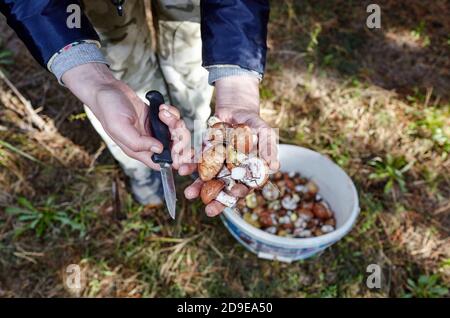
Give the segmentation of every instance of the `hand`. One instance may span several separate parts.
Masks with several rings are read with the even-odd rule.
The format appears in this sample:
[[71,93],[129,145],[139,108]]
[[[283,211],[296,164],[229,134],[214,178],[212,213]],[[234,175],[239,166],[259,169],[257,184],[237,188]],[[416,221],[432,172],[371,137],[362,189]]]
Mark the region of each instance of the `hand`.
[[[161,153],[163,146],[159,141],[151,136],[145,125],[145,121],[148,110],[148,106],[138,97],[132,89],[122,82],[115,79],[106,65],[98,63],[89,63],[74,68],[66,72],[62,79],[66,86],[84,103],[90,108],[106,132],[128,156],[137,160],[156,170],[161,168],[150,159],[153,153]],[[160,105],[159,117],[169,128],[173,141],[172,149],[173,167],[178,170],[180,175],[190,174],[195,170],[196,166],[190,162],[190,152],[185,151],[190,144],[190,134],[184,123],[180,118],[180,113],[175,107],[168,105]]]
[[[256,77],[246,76],[233,76],[221,79],[215,82],[216,92],[216,108],[215,115],[225,122],[233,123],[243,123],[251,127],[258,136],[258,155],[266,161],[272,171],[279,170],[279,165],[277,147],[278,137],[275,131],[260,117],[259,112],[260,108],[259,101],[259,82]],[[203,182],[199,179],[185,189],[185,196],[189,199],[198,198]],[[205,207],[205,211],[208,216],[216,216],[222,212],[225,206],[216,201],[213,201]],[[238,197],[243,197],[248,193],[248,189],[244,185],[238,184],[232,190],[232,194]]]

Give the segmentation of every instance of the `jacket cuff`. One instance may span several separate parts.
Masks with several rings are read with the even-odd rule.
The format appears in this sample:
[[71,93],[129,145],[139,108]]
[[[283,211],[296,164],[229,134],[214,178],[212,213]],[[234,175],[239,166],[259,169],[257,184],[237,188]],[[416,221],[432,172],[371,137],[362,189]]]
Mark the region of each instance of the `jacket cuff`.
[[206,67],[209,73],[208,81],[210,85],[214,85],[214,82],[222,78],[233,76],[252,76],[257,77],[261,82],[262,74],[252,70],[248,70],[241,67],[237,65],[214,65]]
[[101,63],[109,65],[109,64],[98,47],[98,45],[94,43],[83,43],[63,51],[52,58],[49,63],[48,68],[56,77],[59,83],[63,86],[62,77],[65,72],[77,66],[89,63]]

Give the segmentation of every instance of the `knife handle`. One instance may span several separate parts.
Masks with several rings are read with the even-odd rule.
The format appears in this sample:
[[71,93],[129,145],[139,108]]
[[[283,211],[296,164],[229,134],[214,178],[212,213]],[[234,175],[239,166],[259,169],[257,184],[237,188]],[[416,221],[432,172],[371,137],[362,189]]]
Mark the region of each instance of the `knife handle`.
[[155,153],[152,156],[152,161],[159,164],[164,163],[172,164],[172,160],[170,148],[171,137],[168,126],[160,120],[159,115],[159,109],[160,105],[164,104],[164,98],[161,93],[155,90],[153,90],[146,93],[145,97],[149,102],[149,109],[146,120],[146,125],[147,129],[149,129],[152,136],[162,143],[163,147],[163,150],[161,154]]

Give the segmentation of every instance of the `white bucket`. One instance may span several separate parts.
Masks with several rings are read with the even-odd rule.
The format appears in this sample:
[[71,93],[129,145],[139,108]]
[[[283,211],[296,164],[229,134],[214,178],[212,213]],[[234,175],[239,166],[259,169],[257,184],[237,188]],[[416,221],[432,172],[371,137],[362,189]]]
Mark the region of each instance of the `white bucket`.
[[298,172],[303,176],[315,182],[319,188],[319,193],[335,213],[336,223],[336,230],[318,237],[304,238],[292,238],[276,236],[256,228],[244,221],[241,216],[231,209],[227,208],[222,215],[222,220],[229,231],[241,244],[261,258],[290,262],[311,257],[338,241],[350,231],[360,211],[357,191],[350,177],[338,166],[325,156],[311,150],[298,146],[281,144],[279,148],[279,154],[282,172]]

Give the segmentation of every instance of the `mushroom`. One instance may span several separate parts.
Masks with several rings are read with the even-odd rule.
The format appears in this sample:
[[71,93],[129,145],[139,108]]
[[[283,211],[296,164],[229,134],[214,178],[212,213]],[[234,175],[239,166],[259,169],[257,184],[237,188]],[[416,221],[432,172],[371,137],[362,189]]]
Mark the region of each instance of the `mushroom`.
[[257,228],[260,228],[260,222],[259,224],[258,220],[257,216],[255,220],[254,216],[256,215],[249,213],[245,213],[243,216],[244,220],[248,223]]
[[310,230],[298,228],[294,230],[294,236],[302,238],[310,237],[312,236],[312,232]]
[[305,208],[300,208],[297,212],[299,218],[303,219],[303,220],[307,221],[311,220],[314,216],[314,214],[310,211],[312,210],[303,209]]
[[262,192],[262,194],[265,199],[269,201],[273,201],[278,199],[280,192],[278,188],[271,182],[269,182],[263,187]]
[[242,181],[243,183],[252,188],[259,188],[265,185],[269,178],[269,168],[267,164],[263,159],[256,157],[251,157],[243,162],[242,165],[246,167],[247,173],[245,177]]
[[277,211],[281,209],[281,205],[280,200],[274,200],[276,201],[272,201],[268,204],[268,208],[272,210]]
[[227,176],[220,179],[225,182],[226,187],[225,187],[227,191],[231,191],[231,190],[234,186],[236,183],[236,182],[231,176]]
[[315,196],[318,192],[318,187],[313,181],[309,181],[305,186],[306,186],[306,191],[309,193],[314,195]]
[[214,143],[223,143],[227,140],[226,135],[227,137],[227,132],[232,126],[231,124],[223,122],[217,122],[210,127],[207,132],[207,136],[206,140],[210,141]]
[[321,227],[321,231],[324,233],[329,233],[333,231],[334,231],[334,227],[330,225],[324,225]]
[[271,212],[265,211],[259,215],[259,221],[262,226],[266,227],[270,227],[274,225],[273,219],[270,213]]
[[203,184],[200,195],[202,200],[204,204],[208,204],[217,197],[220,192],[224,188],[225,184],[222,180],[214,179],[210,180]]
[[306,189],[307,188],[303,185],[300,184],[295,186],[295,191],[301,193],[305,191]]
[[225,166],[224,165],[217,175],[217,178],[221,178],[230,177],[231,173],[229,169]]
[[201,160],[198,165],[198,170],[201,180],[206,181],[212,180],[221,170],[223,166],[225,159],[225,147],[221,144],[216,144],[207,149],[203,152]]
[[325,225],[329,225],[334,227],[336,226],[336,222],[334,218],[331,218],[327,220],[324,222]]
[[294,197],[289,195],[285,195],[281,201],[281,204],[283,208],[289,210],[293,210],[297,209],[297,207],[298,201]]
[[230,131],[229,136],[229,142],[233,147],[235,149],[240,152],[247,154],[252,150],[253,146],[253,134],[251,128],[244,124],[235,124]]
[[278,229],[274,226],[273,226],[266,228],[265,231],[271,234],[276,234],[277,230]]
[[315,203],[313,207],[312,211],[317,218],[324,220],[328,219],[332,217],[332,213],[324,204],[320,202],[321,203]]
[[207,125],[210,127],[211,127],[215,124],[223,121],[219,118],[215,116],[211,116],[207,121]]
[[246,176],[246,169],[243,167],[234,167],[231,171],[231,177],[232,179],[240,181],[241,180]]
[[228,207],[232,207],[237,203],[238,199],[238,198],[232,196],[221,190],[215,199],[217,201]]
[[226,162],[227,168],[231,170],[235,167],[240,166],[244,161],[248,159],[247,155],[243,153],[236,151],[232,145],[227,145],[226,150]]
[[252,192],[245,197],[246,206],[251,209],[253,209],[257,207],[258,205],[258,203],[256,195],[254,192]]

